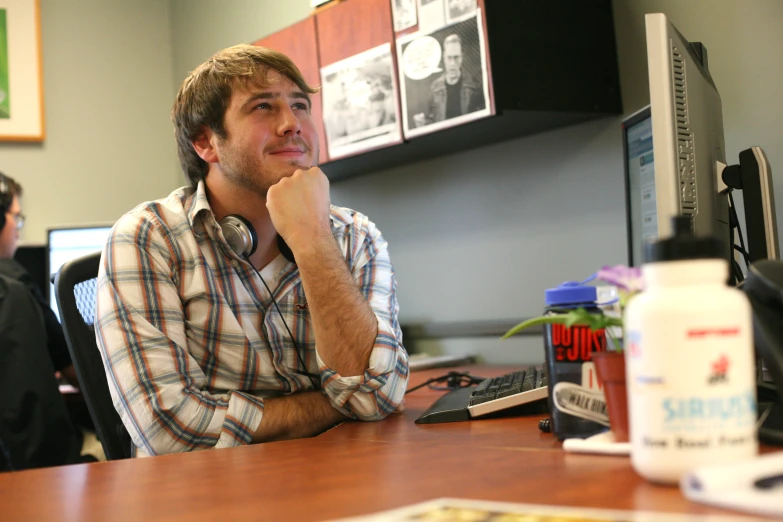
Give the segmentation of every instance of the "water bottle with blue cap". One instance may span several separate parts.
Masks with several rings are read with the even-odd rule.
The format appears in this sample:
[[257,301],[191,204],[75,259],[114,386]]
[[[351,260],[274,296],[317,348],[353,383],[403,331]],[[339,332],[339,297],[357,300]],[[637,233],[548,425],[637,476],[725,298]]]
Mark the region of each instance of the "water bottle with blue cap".
[[[597,422],[606,417],[605,405],[592,361],[592,352],[606,350],[606,337],[603,329],[593,331],[587,325],[576,325],[569,327],[563,324],[545,324],[544,336],[549,392],[549,407],[551,414],[553,433],[561,440],[574,437],[583,438],[596,434],[606,429],[605,425]],[[581,307],[590,313],[603,314],[597,303],[597,287],[588,284],[594,277],[581,282],[569,281],[545,291],[545,315],[564,314]]]

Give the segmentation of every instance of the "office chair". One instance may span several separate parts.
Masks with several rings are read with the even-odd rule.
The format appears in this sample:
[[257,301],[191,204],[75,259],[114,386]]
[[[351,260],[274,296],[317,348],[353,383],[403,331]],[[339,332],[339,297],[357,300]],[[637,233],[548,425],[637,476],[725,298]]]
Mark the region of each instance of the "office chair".
[[96,343],[94,327],[97,284],[97,278],[101,253],[97,252],[66,262],[56,274],[54,282],[56,300],[69,350],[85,401],[108,460],[122,459],[131,457],[131,439],[113,405],[101,356]]

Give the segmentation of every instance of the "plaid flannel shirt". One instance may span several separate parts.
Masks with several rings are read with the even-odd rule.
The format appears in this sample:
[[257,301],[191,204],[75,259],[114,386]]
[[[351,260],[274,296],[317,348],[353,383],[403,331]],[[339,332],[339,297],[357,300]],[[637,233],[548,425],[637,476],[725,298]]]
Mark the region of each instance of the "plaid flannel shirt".
[[[248,262],[231,252],[208,204],[203,181],[195,190],[182,187],[163,200],[142,204],[122,217],[114,226],[102,256],[97,290],[96,338],[102,356],[114,404],[131,436],[137,457],[248,444],[263,418],[264,399],[298,392],[314,387],[308,377],[296,372],[303,370],[289,335],[264,286]],[[307,372],[320,375],[320,385],[334,407],[355,420],[380,420],[401,405],[408,378],[408,363],[398,319],[395,278],[385,241],[373,223],[357,211],[331,206],[332,230],[350,271],[377,318],[379,330],[364,374],[345,377],[328,368],[320,357],[299,272],[295,264],[286,262],[271,290],[305,360]]]

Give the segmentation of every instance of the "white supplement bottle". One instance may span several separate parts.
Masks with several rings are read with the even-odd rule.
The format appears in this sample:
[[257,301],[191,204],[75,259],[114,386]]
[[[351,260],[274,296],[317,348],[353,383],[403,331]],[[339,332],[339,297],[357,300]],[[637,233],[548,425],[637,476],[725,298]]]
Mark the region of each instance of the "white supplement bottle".
[[646,263],[641,267],[646,290],[631,300],[625,311],[625,349],[632,465],[638,474],[653,482],[677,484],[684,473],[703,465],[728,463],[753,458],[758,450],[756,424],[756,393],[751,308],[745,294],[727,285],[729,270],[722,243],[718,239],[693,236],[690,217],[680,216],[673,219],[674,236],[646,246]]

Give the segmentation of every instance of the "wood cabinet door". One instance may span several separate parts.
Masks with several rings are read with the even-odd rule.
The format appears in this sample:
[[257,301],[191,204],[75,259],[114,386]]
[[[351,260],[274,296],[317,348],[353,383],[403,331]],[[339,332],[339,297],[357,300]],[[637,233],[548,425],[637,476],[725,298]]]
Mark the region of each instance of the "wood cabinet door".
[[[342,129],[346,139],[357,138],[356,144],[359,150],[341,153],[339,157],[346,157],[402,143],[400,116],[398,72],[390,0],[346,0],[338,4],[320,11],[315,15],[317,30],[319,58],[322,69],[334,70],[329,66],[384,45],[388,45],[388,53],[382,51],[368,61],[358,56],[356,63],[357,81],[368,83],[363,95],[364,105],[359,107],[357,101],[343,91],[340,95],[345,95],[344,104],[340,106],[341,117],[350,126],[365,117],[368,125],[357,126],[355,131]],[[384,144],[365,143],[364,149],[357,139],[381,127],[387,129]],[[330,133],[329,118],[337,112],[338,101],[323,109],[326,129]],[[366,72],[374,67],[379,71],[384,70],[383,75],[366,76]],[[382,63],[389,63],[386,58],[391,55],[390,67],[383,68]],[[323,103],[330,104],[330,98],[325,94]],[[336,135],[332,126],[330,139]],[[373,103],[382,99],[384,103]],[[335,160],[334,156],[330,154],[330,159]],[[379,107],[385,104],[385,110]],[[334,147],[334,141],[329,146]]]
[[[315,20],[312,16],[273,34],[253,42],[254,45],[270,48],[287,55],[298,67],[309,85],[314,86],[320,85],[320,67],[319,62]],[[311,112],[319,137],[319,163],[324,163],[328,161],[328,155],[323,120],[322,98],[320,92],[311,96],[312,105]]]

